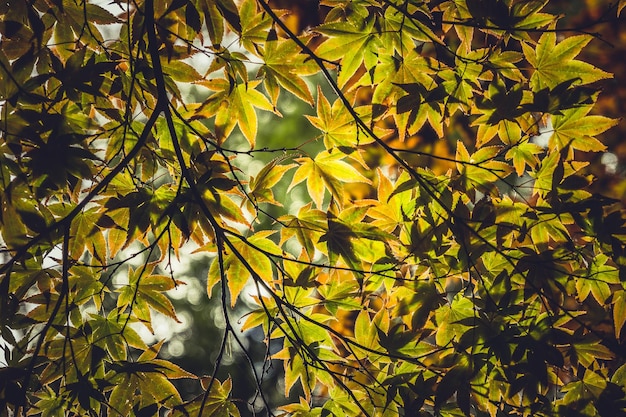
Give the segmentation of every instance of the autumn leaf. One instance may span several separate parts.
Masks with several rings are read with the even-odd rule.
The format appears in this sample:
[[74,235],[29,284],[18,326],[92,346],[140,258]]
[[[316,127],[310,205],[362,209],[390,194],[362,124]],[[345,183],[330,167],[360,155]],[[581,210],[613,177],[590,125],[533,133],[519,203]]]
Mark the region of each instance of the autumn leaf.
[[176,281],[168,276],[151,274],[155,266],[154,264],[146,269],[129,267],[128,274],[128,278],[129,284],[118,290],[120,294],[116,305],[121,309],[130,308],[140,321],[153,331],[151,324],[151,318],[149,308],[171,318],[178,322],[178,319],[171,301],[162,292],[170,290],[183,283]]
[[619,69],[620,27],[615,17],[623,14],[624,0],[604,9],[591,1],[563,9],[563,1],[460,0],[418,1],[330,0],[293,2],[273,0],[143,0],[121,8],[76,1],[0,1],[0,341],[0,416],[55,417],[59,415],[240,417],[240,413],[292,415],[296,417],[434,415],[611,416],[625,414],[623,343],[625,321],[626,213],[620,199],[624,189],[618,126],[612,106],[621,89],[601,67]]
[[269,111],[274,111],[273,107],[266,97],[254,88],[261,82],[255,81],[233,85],[224,79],[201,81],[197,83],[217,92],[210,96],[197,111],[194,118],[207,118],[215,116],[215,135],[219,141],[224,141],[229,137],[236,125],[238,125],[251,147],[254,147],[258,125],[255,107]]
[[297,44],[293,41],[285,40],[286,41],[273,40],[265,42],[265,48],[263,52],[264,65],[259,69],[259,75],[264,75],[264,84],[267,90],[270,94],[272,104],[276,106],[281,86],[296,96],[312,105],[314,102],[313,97],[307,84],[302,77],[317,72],[317,68],[311,60],[307,61],[304,55],[300,54],[300,50]]
[[228,252],[224,258],[222,267],[218,260],[212,262],[208,272],[207,291],[210,297],[213,286],[223,279],[227,279],[231,300],[231,305],[234,306],[239,295],[251,277],[255,279],[261,279],[271,284],[273,281],[273,272],[272,263],[268,255],[281,255],[281,250],[269,237],[274,233],[271,231],[261,231],[244,240],[234,241],[232,252]]
[[610,74],[588,63],[574,59],[591,40],[591,36],[585,35],[571,36],[556,44],[557,36],[555,32],[548,32],[543,34],[534,50],[527,43],[522,43],[522,47],[525,57],[535,70],[531,78],[534,91],[538,91],[545,87],[553,88],[560,83],[569,80],[577,80],[584,85],[606,78],[611,78]]
[[344,183],[362,183],[369,184],[372,182],[365,177],[354,167],[345,161],[343,153],[326,151],[317,155],[314,159],[308,158],[299,158],[295,160],[301,165],[295,171],[289,190],[306,179],[307,188],[318,208],[322,208],[325,190],[329,191],[332,197],[341,203],[345,200],[344,187]]
[[297,165],[293,164],[285,165],[279,165],[280,159],[275,159],[263,167],[255,177],[252,177],[249,184],[250,188],[250,195],[255,199],[257,203],[265,202],[276,205],[281,206],[283,205],[275,199],[272,189],[278,182],[282,180],[286,172]]
[[245,48],[250,51],[255,51],[255,46],[265,41],[272,24],[272,19],[266,14],[258,12],[257,6],[254,0],[244,0],[239,9],[239,15],[241,23],[241,36],[239,37],[240,41]]
[[373,139],[365,137],[359,137],[355,121],[342,102],[338,100],[331,104],[318,87],[317,104],[317,116],[313,116],[305,115],[309,122],[318,129],[323,132],[324,142],[327,149],[331,149],[336,147],[346,153],[351,153],[354,147],[360,144],[370,143]]
[[458,142],[457,147],[457,168],[469,186],[474,185],[482,186],[486,189],[492,189],[494,183],[507,177],[513,170],[511,166],[504,162],[496,160],[502,151],[502,148],[495,146],[483,147],[474,152],[471,156],[462,142]]
[[380,39],[376,34],[375,22],[373,18],[368,21],[363,23],[360,27],[350,22],[335,22],[327,23],[316,28],[316,31],[329,37],[316,49],[316,53],[321,57],[331,61],[341,59],[341,69],[338,79],[338,86],[343,87],[356,72],[359,66],[364,64],[367,69],[373,68],[378,63],[377,52],[383,46]]
[[600,152],[605,150],[606,146],[599,141],[596,136],[616,125],[619,121],[604,116],[596,115],[588,115],[590,107],[584,106],[577,108],[563,110],[562,115],[555,115],[552,122],[554,131],[550,141],[550,146],[559,150],[564,149],[568,149],[568,155],[572,155],[575,150],[579,150],[585,152]]
[[521,176],[525,173],[527,164],[530,169],[535,169],[539,161],[538,155],[542,153],[543,149],[537,144],[529,142],[524,142],[514,146],[508,150],[505,156],[506,160],[512,160],[513,165],[518,176]]
[[297,215],[287,215],[281,216],[278,220],[287,226],[281,230],[281,245],[289,239],[295,237],[304,250],[310,260],[314,257],[317,245],[321,236],[325,232],[327,225],[327,219],[325,213],[320,210],[313,209],[312,203],[309,203],[298,210]]

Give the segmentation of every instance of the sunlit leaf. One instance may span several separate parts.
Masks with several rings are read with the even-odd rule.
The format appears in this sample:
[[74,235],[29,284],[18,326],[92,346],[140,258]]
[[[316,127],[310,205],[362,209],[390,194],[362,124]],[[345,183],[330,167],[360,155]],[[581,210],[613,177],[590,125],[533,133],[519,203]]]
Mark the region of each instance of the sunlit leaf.
[[569,37],[557,44],[557,36],[555,32],[547,32],[542,35],[535,50],[525,43],[522,44],[525,57],[536,70],[531,77],[531,81],[536,91],[547,86],[551,88],[564,81],[573,80],[579,80],[583,85],[606,78],[611,78],[610,74],[588,63],[574,59],[591,40],[591,36],[581,35]]
[[327,23],[318,27],[316,31],[330,37],[318,47],[316,52],[320,57],[330,60],[337,60],[341,58],[341,70],[339,74],[338,83],[342,88],[356,72],[359,66],[364,64],[367,69],[373,68],[377,62],[376,52],[382,47],[381,41],[379,37],[375,36],[376,32],[374,25],[374,19],[371,19],[360,27],[348,22]]
[[259,279],[272,283],[273,279],[273,273],[272,264],[269,255],[281,255],[281,250],[273,241],[268,238],[274,233],[270,231],[262,231],[248,238],[244,241],[237,241],[233,242],[233,249],[228,251],[221,267],[218,260],[214,260],[209,270],[207,285],[207,289],[210,297],[213,286],[222,279],[226,279],[231,296],[231,305],[234,306],[239,295],[250,278]]
[[353,166],[344,161],[344,155],[339,152],[330,152],[326,151],[321,153],[313,159],[307,158],[300,158],[296,160],[300,165],[295,173],[289,188],[293,187],[306,179],[307,187],[318,208],[322,207],[325,190],[328,190],[332,196],[340,202],[345,199],[344,188],[344,183],[353,183],[360,182],[369,184],[370,180],[365,177]]
[[622,365],[626,311],[626,224],[619,99],[623,86],[600,67],[620,75],[622,0],[604,8],[597,1],[573,2],[490,0],[336,0],[302,1],[253,0],[83,1],[0,1],[0,416],[233,417],[272,414],[300,417],[413,416],[622,416],[626,407],[626,367]]
[[224,79],[203,81],[199,83],[216,92],[209,97],[198,111],[196,117],[210,117],[215,115],[215,136],[222,141],[228,138],[237,124],[252,148],[254,147],[258,125],[255,107],[265,110],[272,111],[273,107],[265,96],[255,89],[260,81],[251,81],[247,83],[241,83],[234,86]]
[[562,115],[557,115],[553,117],[553,126],[554,132],[550,140],[550,145],[560,150],[568,147],[571,151],[578,150],[585,152],[600,152],[605,150],[606,146],[595,137],[618,123],[618,121],[604,116],[596,115],[588,115],[590,107],[581,107],[562,111]]

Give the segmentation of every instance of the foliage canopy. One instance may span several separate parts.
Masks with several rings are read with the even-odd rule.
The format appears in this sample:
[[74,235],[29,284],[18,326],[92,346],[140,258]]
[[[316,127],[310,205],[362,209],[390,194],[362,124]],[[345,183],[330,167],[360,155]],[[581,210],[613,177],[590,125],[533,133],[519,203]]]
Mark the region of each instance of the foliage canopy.
[[[0,415],[239,416],[247,407],[230,396],[233,381],[216,377],[230,342],[247,354],[233,307],[250,297],[257,307],[242,319],[243,330],[261,327],[269,346],[266,358],[283,361],[285,393],[302,393],[283,405],[265,403],[265,412],[301,416],[461,416],[465,415],[626,416],[626,330],[626,216],[617,201],[587,191],[594,178],[585,170],[590,155],[607,149],[597,137],[618,122],[591,112],[600,92],[595,83],[612,75],[576,57],[594,37],[582,31],[561,29],[557,17],[543,11],[547,1],[485,0],[320,0],[323,21],[301,34],[289,25],[289,11],[273,8],[264,0],[114,0],[107,6],[81,0],[0,2],[0,319],[4,356],[0,373]],[[167,292],[182,284],[172,266],[186,244],[210,258],[206,280],[207,295],[219,295],[225,326],[213,376],[196,375],[159,356],[163,341],[150,345],[140,335],[142,326],[152,332],[155,314],[179,320]],[[303,115],[319,137],[294,138],[294,145],[257,142],[260,111],[274,114],[263,119],[279,124],[286,99],[308,102],[312,114]],[[182,398],[175,379],[193,379],[205,392],[196,398]],[[262,402],[268,400],[260,387],[266,369],[249,362]],[[625,5],[622,0],[611,12],[616,16]]]

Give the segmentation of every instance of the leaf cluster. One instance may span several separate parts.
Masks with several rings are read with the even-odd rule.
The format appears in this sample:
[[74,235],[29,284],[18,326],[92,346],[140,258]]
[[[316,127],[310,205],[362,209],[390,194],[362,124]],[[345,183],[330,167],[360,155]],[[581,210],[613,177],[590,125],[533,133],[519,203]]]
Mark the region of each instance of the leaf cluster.
[[[113,1],[108,8],[85,0],[17,2],[0,6],[0,317],[4,356],[0,389],[0,415],[238,416],[246,407],[231,397],[233,381],[216,379],[230,343],[237,345],[248,362],[266,413],[305,416],[460,416],[464,415],[613,416],[626,414],[626,367],[623,357],[626,290],[626,216],[616,201],[587,191],[594,179],[586,170],[588,155],[606,150],[599,137],[617,121],[591,112],[599,95],[595,83],[612,75],[576,58],[593,37],[561,30],[557,17],[543,11],[547,1],[491,0],[487,1],[321,0],[324,21],[304,34],[293,33],[287,11],[274,9],[264,0]],[[166,293],[184,284],[173,269],[185,244],[208,256],[207,295],[219,294],[224,330],[211,377],[197,376],[158,356],[164,341],[147,342],[141,332],[154,333],[155,316],[180,320]],[[236,324],[233,307],[244,300],[256,306],[242,321],[243,330],[260,327],[270,345],[265,359],[283,361],[286,398],[298,388],[303,396],[277,408],[261,389],[267,368],[253,363]],[[305,119],[319,134],[276,149],[257,143],[260,110],[272,114],[272,123],[280,123],[281,104],[287,95],[314,107]],[[192,379],[204,394],[185,399],[173,381]],[[258,171],[243,163],[251,155],[265,161]],[[320,152],[308,152],[303,145],[310,139],[324,145]]]

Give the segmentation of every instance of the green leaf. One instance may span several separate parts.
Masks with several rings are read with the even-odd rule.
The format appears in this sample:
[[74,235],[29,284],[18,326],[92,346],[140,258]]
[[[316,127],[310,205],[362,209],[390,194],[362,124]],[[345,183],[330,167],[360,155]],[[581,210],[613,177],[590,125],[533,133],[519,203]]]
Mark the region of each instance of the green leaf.
[[260,68],[259,72],[265,75],[264,83],[272,98],[272,102],[275,106],[277,102],[280,90],[278,84],[302,100],[312,105],[314,102],[313,97],[307,84],[302,77],[317,72],[317,68],[312,60],[307,61],[304,55],[300,53],[300,49],[294,41],[273,40],[266,42],[263,57],[265,64]]
[[230,398],[232,387],[232,382],[230,378],[226,379],[223,383],[215,379],[211,380],[208,376],[202,379],[203,389],[208,389],[210,384],[210,390],[205,402],[202,395],[193,400],[173,408],[171,415],[173,417],[186,417],[190,415],[196,415],[202,417],[239,417],[240,413],[237,407]]
[[585,152],[600,152],[606,150],[606,146],[595,137],[616,125],[620,121],[603,116],[597,115],[587,115],[591,109],[588,105],[577,108],[563,110],[561,115],[557,115],[553,116],[552,121],[554,132],[550,140],[550,147],[555,148],[559,150],[567,148],[570,150],[568,154],[570,158],[574,150],[579,150]]
[[241,25],[242,26],[240,40],[241,44],[249,51],[256,52],[256,45],[262,44],[267,38],[272,24],[272,20],[268,14],[258,12],[256,2],[253,0],[244,0],[241,5],[240,9]]
[[164,57],[162,60],[162,64],[164,67],[165,74],[169,75],[174,81],[186,83],[198,81],[203,78],[194,67],[182,61],[174,60],[166,61]]
[[231,305],[234,306],[238,297],[248,281],[254,272],[255,279],[261,279],[271,284],[273,281],[273,270],[271,261],[269,255],[282,255],[281,249],[271,240],[268,237],[272,235],[273,231],[261,231],[251,236],[244,241],[241,240],[233,242],[234,249],[226,254],[223,261],[223,269],[221,273],[218,261],[214,260],[209,268],[207,284],[207,290],[210,298],[213,286],[219,282],[223,278],[227,279],[230,293]]
[[365,310],[361,310],[357,317],[355,321],[355,330],[354,330],[356,342],[365,347],[370,348],[374,348],[378,347],[378,334],[377,330],[370,317],[369,312]]
[[563,162],[560,158],[559,152],[553,151],[548,154],[541,162],[539,168],[533,176],[535,177],[535,183],[533,187],[533,194],[545,195],[557,187],[563,178],[564,173]]
[[367,70],[373,68],[378,63],[377,51],[383,48],[380,37],[376,36],[376,30],[374,26],[374,19],[370,19],[359,27],[351,22],[334,22],[323,24],[316,28],[317,32],[329,37],[315,50],[316,54],[322,58],[332,61],[341,60],[341,68],[338,79],[338,85],[343,88],[346,84],[355,74],[360,65],[364,64]]
[[124,309],[128,306],[144,324],[152,331],[150,308],[179,322],[175,312],[174,307],[169,299],[163,293],[174,288],[183,283],[173,279],[172,277],[160,275],[152,275],[151,272],[154,268],[154,264],[146,269],[140,268],[136,269],[129,267],[128,274],[129,284],[116,291],[120,293],[117,303],[118,309]]
[[543,152],[543,149],[537,144],[528,142],[524,142],[510,148],[504,157],[508,160],[512,160],[513,165],[518,176],[522,177],[526,170],[526,165],[532,170],[534,170],[538,164],[539,160],[537,156]]
[[617,339],[619,339],[624,329],[624,323],[626,323],[626,291],[621,290],[614,293],[613,296],[613,319],[615,330],[615,335]]
[[224,79],[217,79],[198,82],[208,88],[217,92],[209,96],[196,113],[195,118],[207,118],[215,115],[215,135],[219,141],[225,141],[229,136],[237,124],[252,149],[254,147],[258,125],[255,107],[272,112],[273,107],[266,97],[254,88],[261,82],[259,81],[251,81],[247,83],[241,83],[234,86]]
[[466,187],[469,188],[477,186],[481,186],[488,190],[493,189],[494,183],[507,177],[514,169],[508,164],[496,159],[503,149],[497,146],[483,147],[470,156],[462,141],[457,142],[456,166],[463,178],[467,183]]
[[121,21],[110,12],[106,9],[94,4],[86,4],[86,13],[89,17],[89,19],[98,24],[107,24],[120,23]]
[[132,321],[128,315],[121,315],[113,311],[105,318],[94,314],[90,315],[91,318],[90,325],[93,329],[94,339],[98,345],[104,348],[110,354],[112,359],[122,361],[127,359],[127,345],[135,348],[144,350],[148,348],[137,332],[125,324]]
[[591,341],[575,344],[575,349],[579,363],[588,369],[593,369],[598,367],[598,360],[610,360],[614,358],[614,353],[610,351],[607,347],[601,344],[600,342],[591,340]]
[[280,410],[287,412],[290,416],[297,417],[321,417],[322,410],[318,407],[313,408],[312,409],[310,405],[304,398],[300,397],[300,402],[298,403],[290,404],[279,407]]
[[281,202],[276,201],[272,189],[284,176],[287,171],[296,166],[295,164],[283,165],[278,165],[279,159],[274,159],[262,168],[260,172],[254,177],[250,179],[249,188],[250,186],[250,195],[252,196],[256,203],[266,202],[275,205],[282,206]]
[[333,197],[341,203],[345,200],[344,183],[360,183],[371,184],[371,181],[362,175],[355,167],[344,161],[344,155],[339,152],[324,151],[318,154],[314,159],[308,158],[299,158],[295,160],[300,164],[289,186],[289,190],[306,179],[307,188],[318,208],[322,207],[325,190],[328,190]]
[[458,341],[469,328],[459,323],[464,319],[475,317],[475,311],[471,300],[463,297],[462,294],[458,294],[451,302],[437,309],[435,313],[435,318],[437,325],[437,331],[435,337],[438,346],[446,346],[452,341]]
[[[626,213],[620,200],[625,180],[610,158],[623,155],[617,121],[609,118],[619,82],[600,90],[609,56],[589,61],[601,43],[585,30],[603,33],[603,41],[617,44],[608,19],[591,1],[566,20],[545,12],[549,0],[328,0],[312,1],[228,0],[144,0],[127,7],[82,1],[0,1],[0,415],[238,417],[240,412],[289,414],[298,417],[525,415],[612,416],[624,409],[626,369],[621,352],[626,322]],[[188,372],[174,363],[188,363],[198,351],[214,377]],[[199,281],[211,293],[217,284],[223,296],[196,300]],[[185,275],[190,291],[172,291]],[[623,0],[606,10],[623,15]],[[286,399],[270,390],[284,386]],[[182,340],[185,356],[176,357]]]
[[610,78],[611,74],[601,70],[588,63],[574,59],[593,38],[588,35],[581,35],[568,37],[556,44],[557,36],[555,32],[547,32],[542,35],[535,50],[528,44],[522,43],[523,51],[526,58],[535,70],[531,78],[534,92],[546,87],[553,88],[560,83],[569,80],[578,80],[582,84],[588,84],[603,79]]
[[295,236],[307,255],[309,260],[312,260],[315,254],[316,246],[327,227],[327,218],[324,212],[312,208],[312,203],[308,203],[299,210],[297,215],[289,215],[281,216],[278,220],[287,226],[281,229],[281,245],[289,239]]
[[207,188],[202,195],[204,203],[207,205],[212,212],[220,215],[225,219],[234,221],[248,226],[249,223],[242,210],[240,205],[236,204],[231,197],[230,197],[222,191],[216,188]]
[[345,148],[348,153],[359,144],[365,144],[369,143],[374,139],[366,137],[359,137],[355,121],[353,117],[346,108],[339,98],[332,105],[324,95],[320,87],[318,87],[317,100],[317,116],[313,116],[305,115],[309,122],[323,133],[324,143],[327,149],[331,149],[335,146],[341,150]]
[[[85,212],[82,212],[77,215],[72,223],[70,230],[70,234],[72,238],[70,242],[70,255],[78,259],[86,249],[97,259],[101,260],[105,258],[107,251],[104,235],[97,225],[98,221],[103,217],[97,208],[93,208]],[[88,241],[83,239],[88,237]]]
[[589,269],[587,277],[578,278],[576,282],[576,288],[578,292],[578,296],[581,300],[585,300],[590,293],[603,306],[613,292],[608,284],[619,284],[620,282],[618,269],[607,264],[608,258],[605,254],[600,254],[594,257]]

